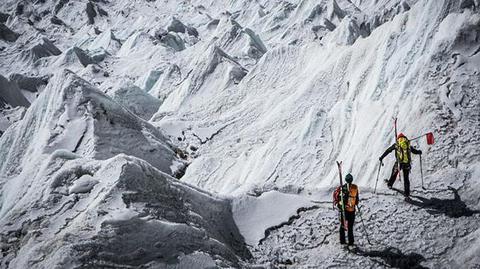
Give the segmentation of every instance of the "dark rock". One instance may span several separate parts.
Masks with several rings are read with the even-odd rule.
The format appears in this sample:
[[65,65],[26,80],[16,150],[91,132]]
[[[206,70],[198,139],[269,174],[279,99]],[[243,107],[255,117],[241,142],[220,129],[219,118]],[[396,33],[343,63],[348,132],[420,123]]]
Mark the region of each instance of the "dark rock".
[[91,58],[94,63],[98,63],[102,61],[108,56],[111,55],[108,52],[103,49],[99,49],[101,50],[90,51],[89,54]]
[[309,21],[313,21],[315,18],[316,17],[321,14],[323,10],[322,9],[320,5],[316,5],[312,10],[310,14],[306,20],[307,22]]
[[86,9],[85,10],[87,14],[88,18],[88,24],[94,24],[95,20],[93,19],[97,16],[97,12],[95,11],[94,4],[92,2],[88,2],[86,5]]
[[25,7],[23,3],[18,3],[16,7],[15,14],[18,15],[22,15],[24,12],[24,7]]
[[248,55],[253,58],[258,59],[262,57],[267,51],[266,47],[261,39],[255,32],[248,28],[246,28],[242,30],[249,36],[250,40],[249,44],[250,46],[248,50]]
[[336,17],[340,19],[340,20],[344,18],[346,16],[346,12],[340,8],[336,0],[332,0],[332,2],[330,2],[331,8],[331,12],[330,16],[333,20],[333,17]]
[[0,23],[5,23],[8,19],[10,15],[9,14],[0,12]]
[[312,31],[316,33],[323,29],[326,29],[326,27],[321,25],[313,25],[311,28]]
[[54,8],[54,14],[56,14],[70,1],[68,0],[59,0],[56,4]]
[[167,32],[169,31],[164,30],[166,29],[160,28],[155,31],[154,36],[156,39],[160,40],[169,33]]
[[187,26],[187,33],[192,36],[197,37],[198,37],[199,33],[198,33],[197,29],[191,26]]
[[360,29],[360,35],[364,38],[370,35],[371,33],[370,23],[366,22],[368,23],[362,22],[359,27]]
[[19,35],[8,28],[5,24],[1,23],[0,24],[0,39],[10,42],[14,42],[18,39]]
[[41,12],[40,15],[41,17],[45,17],[51,13],[50,10],[45,10]]
[[326,28],[330,31],[336,30],[334,29],[336,28],[335,24],[333,24],[330,20],[326,19],[324,19],[324,24]]
[[85,51],[77,47],[73,47],[73,53],[75,53],[80,63],[85,67],[90,64],[92,64],[96,63]]
[[107,10],[106,12],[104,9],[103,9],[97,6],[98,13],[102,16],[108,16]]
[[475,8],[475,2],[472,0],[462,0],[460,6],[460,8],[464,9]]
[[207,24],[207,28],[209,29],[212,29],[217,27],[220,21],[219,19],[215,19],[211,21]]
[[62,20],[55,16],[54,16],[52,17],[51,17],[50,21],[52,24],[59,25],[65,25],[65,24]]
[[248,73],[248,71],[242,67],[240,66],[234,65],[229,73],[229,76],[230,80],[234,82],[234,84],[238,84]]
[[37,92],[39,87],[48,84],[49,76],[37,77],[33,76],[33,77],[26,76],[22,74],[14,73],[9,76],[9,80],[16,83],[20,89],[26,90],[32,92]]

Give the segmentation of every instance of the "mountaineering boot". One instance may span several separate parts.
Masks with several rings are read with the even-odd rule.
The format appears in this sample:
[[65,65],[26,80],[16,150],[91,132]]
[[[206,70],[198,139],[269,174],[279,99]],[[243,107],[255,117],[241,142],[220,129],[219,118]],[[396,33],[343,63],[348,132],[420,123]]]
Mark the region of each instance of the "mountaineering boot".
[[358,254],[359,250],[359,248],[355,245],[349,245],[345,247],[345,250],[349,252],[350,253],[354,254]]

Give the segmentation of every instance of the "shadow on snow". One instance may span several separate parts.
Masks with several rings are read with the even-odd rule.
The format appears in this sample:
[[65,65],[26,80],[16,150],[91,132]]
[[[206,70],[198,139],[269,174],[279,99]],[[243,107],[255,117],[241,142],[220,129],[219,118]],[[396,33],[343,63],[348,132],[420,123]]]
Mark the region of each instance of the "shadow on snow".
[[411,204],[425,209],[431,214],[443,214],[449,217],[453,218],[457,218],[465,216],[469,217],[480,212],[479,210],[473,210],[469,209],[465,203],[461,199],[458,193],[458,189],[450,187],[449,188],[453,193],[454,197],[451,199],[427,198],[415,195],[410,196],[419,200],[411,200],[407,202]]
[[387,267],[387,265],[391,267],[404,269],[409,268],[415,269],[426,268],[420,265],[421,262],[425,261],[425,259],[422,255],[415,253],[403,254],[399,249],[392,247],[388,247],[382,250],[367,250],[369,251],[358,249],[352,252],[360,256],[372,258],[379,258],[383,260],[382,265]]

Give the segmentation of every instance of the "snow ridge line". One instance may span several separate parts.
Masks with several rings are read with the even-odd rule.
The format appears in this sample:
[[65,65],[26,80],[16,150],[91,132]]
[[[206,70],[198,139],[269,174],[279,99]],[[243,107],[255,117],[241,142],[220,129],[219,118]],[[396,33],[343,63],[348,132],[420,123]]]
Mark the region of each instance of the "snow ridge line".
[[292,224],[294,220],[296,220],[300,218],[300,213],[309,211],[313,210],[321,208],[320,207],[316,205],[314,205],[310,207],[301,207],[297,210],[296,214],[292,216],[285,222],[283,222],[277,225],[273,226],[270,227],[265,230],[265,235],[261,240],[260,238],[259,245],[260,245],[265,241],[272,232],[285,226],[288,226]]

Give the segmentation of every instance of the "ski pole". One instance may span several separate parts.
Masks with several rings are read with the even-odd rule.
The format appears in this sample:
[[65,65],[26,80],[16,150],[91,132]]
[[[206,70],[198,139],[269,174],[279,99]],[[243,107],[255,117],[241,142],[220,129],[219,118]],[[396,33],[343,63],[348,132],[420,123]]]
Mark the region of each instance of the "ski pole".
[[371,246],[371,242],[370,242],[368,234],[363,220],[362,214],[360,210],[360,208],[358,205],[357,207],[361,221],[363,229],[367,239],[367,241]]
[[[424,186],[423,168],[422,161],[422,155],[420,154],[419,158],[420,162],[420,166],[421,180],[421,186],[423,190],[427,190],[426,189]],[[418,140],[417,142],[417,148],[418,146]]]
[[380,162],[377,174],[376,182],[375,184],[374,193],[376,193],[377,185],[378,181],[381,168],[382,164],[382,162]]
[[422,160],[422,156],[420,153],[420,165],[421,179],[422,189],[425,190],[427,189],[424,186],[424,182],[423,171]]

